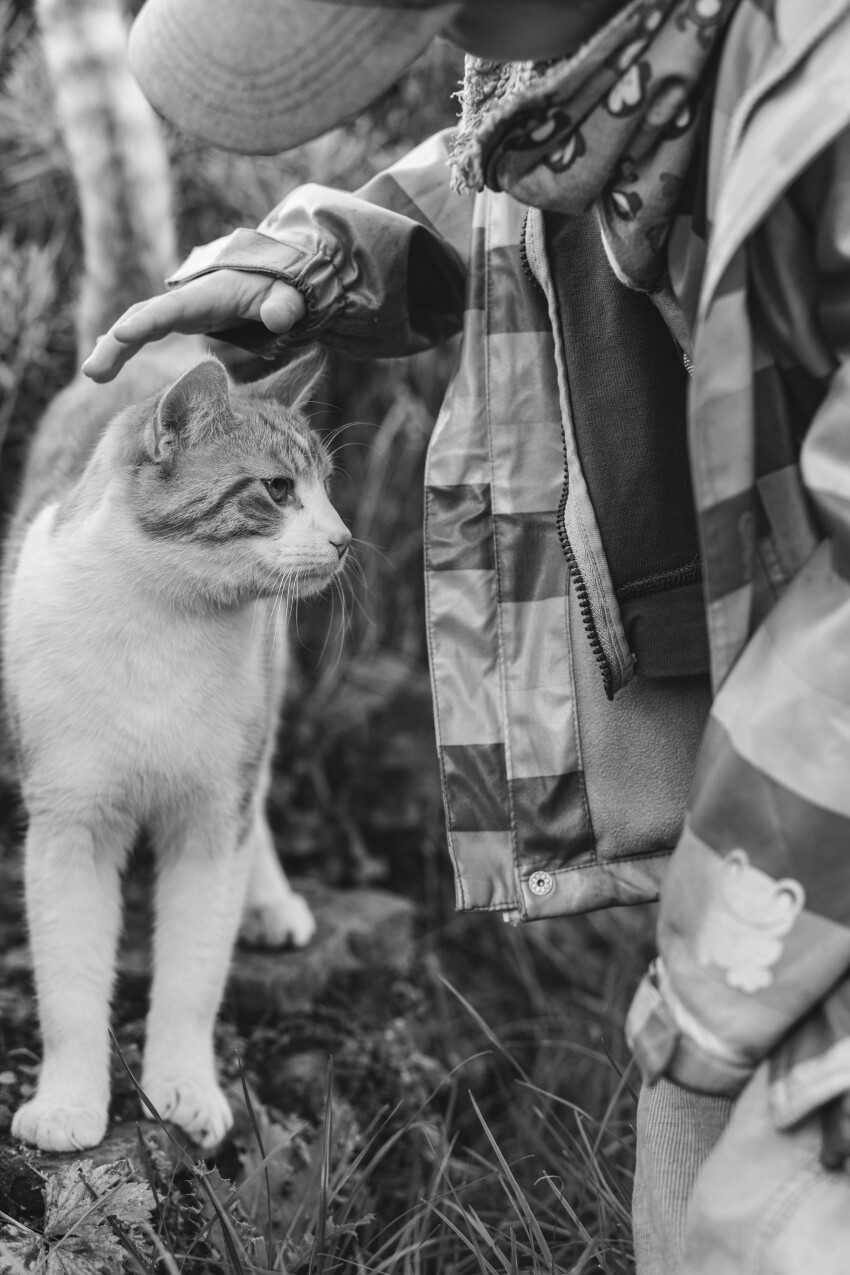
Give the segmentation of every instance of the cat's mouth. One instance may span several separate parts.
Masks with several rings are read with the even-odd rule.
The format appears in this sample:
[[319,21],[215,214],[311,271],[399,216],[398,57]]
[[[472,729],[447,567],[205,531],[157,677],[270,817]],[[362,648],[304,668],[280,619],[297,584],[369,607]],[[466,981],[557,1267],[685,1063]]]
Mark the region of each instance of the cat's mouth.
[[294,577],[292,585],[293,592],[297,591],[301,597],[320,593],[327,588],[339,573],[339,567],[329,565],[325,567],[306,567],[299,570]]

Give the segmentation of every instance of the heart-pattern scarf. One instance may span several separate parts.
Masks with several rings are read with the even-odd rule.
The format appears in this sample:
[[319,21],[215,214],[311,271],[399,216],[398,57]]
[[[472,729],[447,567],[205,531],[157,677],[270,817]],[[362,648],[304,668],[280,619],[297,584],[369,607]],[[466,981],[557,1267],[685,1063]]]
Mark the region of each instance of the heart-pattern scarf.
[[700,114],[710,86],[709,63],[736,0],[632,0],[574,56],[547,63],[499,64],[468,56],[462,98],[463,113],[452,151],[453,185],[459,191],[489,189],[505,191],[522,202],[547,210],[579,215],[596,208],[608,253],[624,282],[649,291],[658,286],[664,275],[664,246],[696,140]]

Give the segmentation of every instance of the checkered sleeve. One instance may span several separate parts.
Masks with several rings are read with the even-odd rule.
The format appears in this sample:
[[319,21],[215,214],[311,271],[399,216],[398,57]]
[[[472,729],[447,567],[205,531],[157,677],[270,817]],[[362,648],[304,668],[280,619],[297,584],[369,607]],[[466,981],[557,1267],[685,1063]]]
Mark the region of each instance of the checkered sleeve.
[[450,192],[446,134],[437,134],[353,194],[313,184],[301,186],[285,198],[254,231],[243,228],[195,250],[168,281],[171,287],[224,268],[266,273],[288,283],[300,292],[306,303],[306,317],[283,337],[268,332],[260,323],[249,323],[217,336],[269,357],[287,346],[315,341],[360,357],[391,357],[411,354],[443,342],[462,326],[465,263],[473,200]]
[[[822,1012],[834,996],[845,997],[850,961],[850,407],[850,137],[844,135],[817,172],[816,295],[811,302],[817,328],[831,353],[832,371],[804,439],[800,459],[804,487],[825,536],[734,663],[715,698],[692,789],[686,825],[664,885],[659,926],[660,963],[634,1003],[629,1027],[634,1047],[649,1079],[663,1072],[701,1089],[739,1087],[741,1076],[802,1025],[804,1045],[794,1036],[797,1059],[778,1069],[771,1102],[778,1125],[789,1125],[850,1086],[850,1045],[831,1028],[848,1017]],[[733,385],[723,401],[728,418],[733,415]]]

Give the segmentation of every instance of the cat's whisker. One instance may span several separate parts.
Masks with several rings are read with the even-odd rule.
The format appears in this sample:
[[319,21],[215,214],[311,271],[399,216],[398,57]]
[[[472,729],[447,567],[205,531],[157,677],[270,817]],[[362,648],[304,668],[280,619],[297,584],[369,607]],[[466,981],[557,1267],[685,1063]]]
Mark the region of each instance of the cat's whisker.
[[335,457],[348,448],[361,448],[372,453],[377,457],[388,463],[388,458],[383,450],[373,444],[362,440],[351,441],[334,448],[333,455]]
[[305,416],[308,420],[312,420],[313,417],[319,414],[319,411],[308,412],[304,410],[308,404],[312,404],[318,409],[325,408],[333,410],[336,408],[336,404],[328,401],[310,399],[304,401],[300,407],[301,414]]
[[[278,640],[278,627],[280,622],[284,643],[288,632],[291,607],[289,588],[292,574],[291,570],[285,573],[280,582],[273,607],[275,619],[274,623],[273,644],[276,645]],[[281,609],[283,612],[281,624]]]
[[360,426],[364,426],[368,428],[377,428],[374,423],[362,420],[355,420],[343,423],[329,431],[323,437],[323,441],[328,448],[342,433]]
[[331,668],[331,674],[335,675],[341,664],[347,628],[347,618],[345,600],[341,585],[341,581],[338,576],[333,583],[333,592],[334,600],[338,595],[340,603],[340,618],[336,636],[336,657]]
[[382,548],[371,541],[352,536],[350,544],[362,546],[369,550],[379,557],[390,567],[395,569],[395,565]]
[[293,612],[294,626],[296,639],[303,649],[308,649],[301,636],[298,625],[298,604],[300,600],[299,581],[297,573],[294,573],[293,590],[294,594],[293,601]]
[[343,573],[336,581],[336,586],[339,592],[342,615],[342,625],[341,644],[352,629],[352,616],[348,604],[346,593],[346,587],[349,583],[347,576]]
[[333,631],[333,623],[336,611],[336,598],[337,582],[335,578],[331,584],[330,599],[331,611],[326,628],[322,645],[317,662],[322,665]]
[[350,587],[350,597],[352,602],[352,606],[356,606],[360,612],[364,621],[369,628],[373,629],[377,627],[377,623],[373,615],[367,609],[363,601],[354,587],[353,582],[349,581]]
[[367,601],[371,601],[373,596],[373,590],[369,582],[362,564],[355,558],[350,558],[350,577],[347,573],[345,578],[350,590],[350,594],[353,604],[358,606],[365,621],[372,627],[375,622],[365,607],[363,599],[358,595],[362,592],[365,596]]

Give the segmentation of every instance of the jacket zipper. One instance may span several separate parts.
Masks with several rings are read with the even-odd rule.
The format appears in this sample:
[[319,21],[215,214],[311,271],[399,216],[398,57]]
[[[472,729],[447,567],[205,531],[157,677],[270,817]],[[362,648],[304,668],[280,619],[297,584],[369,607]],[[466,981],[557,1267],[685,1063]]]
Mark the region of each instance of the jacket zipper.
[[565,525],[565,513],[569,490],[569,477],[567,465],[566,440],[564,440],[564,479],[560,501],[556,517],[556,527],[563,555],[566,561],[571,581],[576,593],[583,624],[591,649],[600,669],[606,696],[609,701],[613,701],[613,672],[599,637],[592,606],[584,579],[576,561]]
[[[576,593],[583,625],[594,656],[599,666],[607,699],[613,701],[613,670],[600,640],[591,602],[586,585],[575,557],[565,525],[566,506],[569,494],[569,473],[565,430],[561,422],[563,457],[563,483],[556,518],[556,528],[563,555],[567,564],[570,578]],[[523,269],[536,290],[549,306],[545,290],[535,274],[528,259],[526,242],[528,219],[526,215],[520,240],[520,256]],[[557,333],[553,333],[553,339],[557,339]]]
[[690,562],[655,575],[642,578],[623,585],[618,589],[616,595],[619,602],[624,602],[649,594],[657,594],[700,583],[703,576],[700,557],[696,557]]

